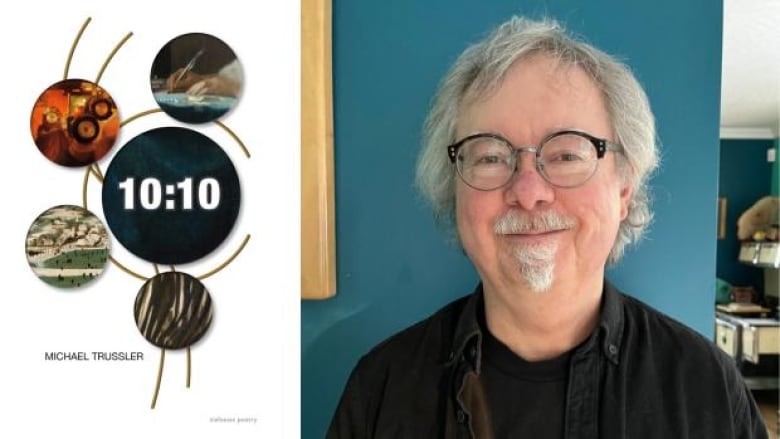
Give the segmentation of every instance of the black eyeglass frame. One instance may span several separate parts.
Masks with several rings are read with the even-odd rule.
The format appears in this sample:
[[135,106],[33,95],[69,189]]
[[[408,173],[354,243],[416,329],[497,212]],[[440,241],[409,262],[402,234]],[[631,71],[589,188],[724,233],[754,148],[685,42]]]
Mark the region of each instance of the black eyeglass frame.
[[[598,160],[602,159],[607,151],[619,152],[623,152],[623,148],[620,144],[577,130],[564,130],[550,134],[542,140],[538,146],[526,147],[518,148],[505,138],[500,135],[492,133],[479,133],[470,135],[453,144],[447,146],[447,153],[451,163],[456,164],[458,150],[468,141],[478,138],[492,138],[500,141],[511,148],[515,157],[515,168],[512,173],[512,177],[517,170],[517,160],[516,156],[521,152],[530,150],[534,152],[536,159],[535,163],[537,170],[544,178],[549,183],[557,187],[568,187],[556,185],[548,180],[546,175],[540,168],[540,164],[539,160],[543,146],[553,138],[564,135],[576,135],[584,138],[591,142],[597,152],[596,159]],[[494,190],[502,187],[512,180],[511,176],[505,184],[492,189],[482,189],[474,187],[465,180],[457,166],[456,165],[457,172],[461,179],[469,186],[479,190]],[[576,187],[588,181],[592,175],[576,186],[570,187]]]

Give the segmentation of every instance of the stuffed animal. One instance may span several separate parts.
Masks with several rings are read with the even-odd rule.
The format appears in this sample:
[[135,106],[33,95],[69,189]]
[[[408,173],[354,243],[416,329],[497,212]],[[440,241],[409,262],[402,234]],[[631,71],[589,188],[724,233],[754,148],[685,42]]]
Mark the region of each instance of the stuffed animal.
[[774,241],[778,239],[778,231],[780,220],[780,197],[766,196],[760,199],[743,213],[739,218],[737,222],[737,236],[740,241],[751,240],[759,241],[770,240]]

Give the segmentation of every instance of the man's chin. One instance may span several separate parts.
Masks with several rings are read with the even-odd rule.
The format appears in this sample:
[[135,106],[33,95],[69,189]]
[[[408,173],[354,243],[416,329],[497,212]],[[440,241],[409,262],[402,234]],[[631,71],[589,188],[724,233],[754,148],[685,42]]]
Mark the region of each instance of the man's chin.
[[551,289],[554,279],[554,269],[555,265],[553,261],[522,261],[514,260],[511,264],[503,267],[502,271],[513,279],[518,288],[525,288],[535,293],[545,293]]
[[520,277],[523,283],[532,291],[536,293],[544,293],[550,290],[554,279],[554,266],[549,263],[536,265],[521,264],[520,271]]

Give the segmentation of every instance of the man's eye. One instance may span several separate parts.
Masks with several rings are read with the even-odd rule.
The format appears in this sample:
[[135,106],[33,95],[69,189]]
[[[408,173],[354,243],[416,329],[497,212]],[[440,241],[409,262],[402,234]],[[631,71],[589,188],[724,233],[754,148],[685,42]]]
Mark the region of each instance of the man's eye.
[[497,164],[503,162],[502,158],[500,156],[496,155],[485,155],[477,158],[474,163],[478,165],[487,164]]
[[576,153],[570,152],[561,152],[549,158],[548,162],[573,162],[585,160],[582,156]]

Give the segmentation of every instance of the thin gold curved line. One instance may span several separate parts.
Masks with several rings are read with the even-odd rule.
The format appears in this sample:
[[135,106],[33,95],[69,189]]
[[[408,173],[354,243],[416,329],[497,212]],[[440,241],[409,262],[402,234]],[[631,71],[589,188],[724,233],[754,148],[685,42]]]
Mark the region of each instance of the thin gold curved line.
[[[88,211],[87,191],[90,173],[93,173],[102,183],[103,179],[98,176],[102,176],[102,173],[96,163],[86,168],[85,174],[83,182],[82,195],[83,208]],[[112,256],[109,254],[108,259],[123,271],[143,281],[149,280],[148,278],[131,270],[122,264]]]
[[63,80],[66,80],[68,78],[69,68],[78,43],[81,37],[87,26],[91,22],[91,17],[88,17],[83,24],[77,35],[74,40],[67,58],[63,76]]
[[125,120],[120,122],[120,128],[129,123],[141,117],[151,114],[152,114],[164,111],[163,110],[159,108],[154,109],[146,110],[136,114]]
[[151,409],[155,408],[158,395],[160,387],[164,364],[165,354],[165,349],[161,349],[161,353],[156,384],[151,405]]
[[191,353],[190,346],[187,346],[186,351],[187,368],[186,377],[186,388],[190,388],[191,374]]
[[226,260],[221,264],[214,269],[208,272],[197,277],[197,279],[202,280],[207,278],[215,274],[223,269],[235,259],[241,252],[247,244],[251,236],[250,234],[247,234],[243,241],[237,250]]
[[[240,138],[228,127],[223,123],[221,121],[215,120],[214,123],[224,130],[239,146],[242,150],[247,158],[251,158],[251,154],[248,149]],[[125,120],[120,123],[120,128],[137,119],[148,115],[156,113],[163,112],[163,110],[159,108],[147,110],[138,113]]]
[[89,169],[92,174],[96,177],[101,184],[103,183],[104,177],[101,171],[97,165],[98,164],[92,164]]
[[147,281],[149,278],[135,272],[122,264],[112,256],[109,255],[109,260],[113,263],[119,268],[123,271],[143,281]]
[[85,210],[89,209],[87,207],[87,189],[90,172],[91,167],[92,166],[88,167],[84,175],[84,177],[82,187],[82,202],[83,206],[82,206]]
[[110,62],[117,52],[122,46],[133,34],[132,32],[129,32],[114,48],[109,55],[102,66],[96,78],[95,83],[99,83],[100,79],[101,79],[104,72]]
[[237,142],[243,151],[247,158],[252,158],[249,151],[244,144],[235,133],[220,121],[216,120],[215,119],[214,123],[221,127],[224,130]]

